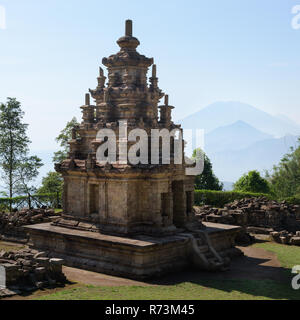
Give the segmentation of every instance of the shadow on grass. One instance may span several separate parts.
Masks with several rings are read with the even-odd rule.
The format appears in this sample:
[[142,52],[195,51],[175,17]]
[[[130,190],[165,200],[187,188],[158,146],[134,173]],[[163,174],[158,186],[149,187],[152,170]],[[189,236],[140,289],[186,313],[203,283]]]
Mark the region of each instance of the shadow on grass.
[[29,297],[33,295],[33,294],[37,292],[46,294],[49,293],[53,293],[53,290],[60,290],[67,287],[68,286],[76,284],[76,282],[73,282],[68,280],[62,283],[58,283],[54,285],[49,285],[45,287],[41,288],[32,287],[32,286],[24,284],[25,285],[11,286],[7,288],[14,291],[17,291],[18,293],[17,295],[21,297]]
[[256,239],[251,242],[252,243],[236,242],[236,246],[241,247],[247,247],[251,246],[256,243],[267,243],[271,241],[269,239],[255,238]]
[[184,283],[190,283],[224,291],[229,293],[233,291],[237,291],[243,293],[258,297],[262,297],[274,299],[295,299],[300,300],[300,290],[296,290],[292,289],[291,282],[293,275],[290,269],[280,267],[263,265],[265,263],[271,261],[268,259],[263,259],[244,256],[233,260],[230,270],[222,272],[200,272],[194,269],[187,269],[184,271],[168,275],[148,282],[149,284],[164,285],[178,285]]

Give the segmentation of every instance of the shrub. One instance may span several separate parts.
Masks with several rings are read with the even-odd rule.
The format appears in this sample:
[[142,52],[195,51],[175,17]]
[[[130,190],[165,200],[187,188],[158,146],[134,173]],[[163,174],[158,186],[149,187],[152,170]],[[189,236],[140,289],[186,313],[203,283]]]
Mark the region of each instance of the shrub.
[[300,197],[298,196],[293,196],[291,197],[290,197],[282,199],[283,200],[287,201],[289,204],[300,205]]
[[234,185],[234,191],[246,192],[263,193],[268,193],[270,192],[270,188],[268,184],[267,180],[262,177],[261,177],[259,172],[255,170],[251,171],[247,172],[249,173],[243,175]]
[[195,205],[210,205],[218,207],[222,207],[226,204],[232,202],[232,201],[241,199],[246,198],[260,197],[265,196],[263,197],[271,198],[271,196],[267,194],[261,193],[242,192],[236,191],[224,191],[204,190],[195,190]]

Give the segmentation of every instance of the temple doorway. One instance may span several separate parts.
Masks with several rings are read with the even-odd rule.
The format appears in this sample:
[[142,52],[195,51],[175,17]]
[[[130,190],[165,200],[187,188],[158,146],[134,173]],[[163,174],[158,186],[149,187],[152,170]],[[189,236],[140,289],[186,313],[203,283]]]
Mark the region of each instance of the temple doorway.
[[173,202],[173,221],[174,225],[179,227],[183,225],[185,221],[184,194],[184,185],[183,181],[174,181],[172,182]]
[[99,209],[99,185],[95,184],[90,184],[89,187],[89,208],[90,214],[97,213],[98,213]]

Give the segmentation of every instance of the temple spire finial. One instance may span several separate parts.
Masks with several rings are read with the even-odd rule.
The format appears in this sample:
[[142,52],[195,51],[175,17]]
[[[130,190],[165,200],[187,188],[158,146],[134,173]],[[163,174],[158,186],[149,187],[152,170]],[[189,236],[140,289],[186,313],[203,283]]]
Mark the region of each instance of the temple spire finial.
[[169,95],[165,95],[164,105],[165,104],[167,107],[169,103]]
[[128,20],[130,19],[126,20],[125,27],[125,36],[133,37],[132,36],[132,20]]
[[157,68],[156,70],[156,64],[153,64],[152,69],[152,78],[156,78],[156,72]]
[[89,106],[90,104],[90,94],[88,93],[86,93],[85,98],[85,105]]
[[99,66],[99,71],[100,77],[103,77],[104,73],[103,69],[100,67]]

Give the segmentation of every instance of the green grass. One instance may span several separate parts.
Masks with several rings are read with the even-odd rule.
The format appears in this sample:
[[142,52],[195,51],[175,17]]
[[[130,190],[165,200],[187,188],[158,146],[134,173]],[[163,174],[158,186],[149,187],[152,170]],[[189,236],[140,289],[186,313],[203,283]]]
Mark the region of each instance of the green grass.
[[20,245],[11,244],[9,243],[0,241],[0,251],[3,250],[7,252],[12,251],[16,251],[21,249],[25,247],[26,246]]
[[280,262],[281,266],[287,269],[292,269],[292,267],[296,265],[300,265],[300,247],[298,246],[294,246],[284,245],[272,242],[264,242],[262,243],[258,243],[253,245],[256,247],[261,248],[271,252],[275,253],[277,257]]
[[141,286],[124,286],[114,287],[81,285],[77,287],[66,289],[50,294],[36,297],[40,300],[141,300],[151,300],[172,299],[187,300],[191,299],[200,300],[264,300],[277,299],[300,300],[300,290],[297,291],[292,289],[290,284],[292,275],[289,270],[295,265],[300,263],[300,247],[290,246],[286,246],[269,242],[256,244],[254,246],[276,253],[285,273],[286,278],[286,282],[278,282],[270,280],[251,280],[247,279],[237,280],[215,280],[209,279],[197,280],[193,282],[184,282],[179,284],[169,285]]
[[88,286],[87,285],[65,290],[59,291],[53,294],[43,296],[36,298],[39,300],[163,300],[161,299],[170,300],[174,299],[177,300],[263,300],[280,299],[300,299],[300,293],[293,290],[287,285],[269,280],[258,281],[252,280],[226,280],[222,281],[210,280],[205,280],[200,284],[191,283],[187,282],[176,285],[164,286],[148,286],[150,287],[134,286],[106,287]]

